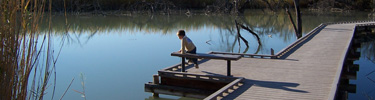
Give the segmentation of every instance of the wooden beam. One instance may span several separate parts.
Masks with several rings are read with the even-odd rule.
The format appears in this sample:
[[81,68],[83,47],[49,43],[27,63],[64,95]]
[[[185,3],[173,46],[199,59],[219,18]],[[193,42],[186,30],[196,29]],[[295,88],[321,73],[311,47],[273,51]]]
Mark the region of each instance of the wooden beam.
[[239,78],[237,79],[225,86],[209,96],[204,99],[205,100],[216,100],[218,96],[222,96],[223,94],[224,93],[228,91],[228,90],[233,88],[233,86],[238,85],[243,79],[244,78]]
[[183,79],[200,80],[205,81],[218,82],[222,82],[229,83],[238,78],[234,77],[218,76],[207,75],[193,74],[177,72],[165,71],[157,71],[159,72],[159,76],[164,77],[173,77]]
[[175,86],[187,88],[198,89],[206,90],[211,91],[216,91],[228,84],[227,82],[216,82],[205,80],[200,80],[184,78],[174,77],[165,77],[161,76],[161,85]]
[[238,53],[234,53],[220,52],[211,52],[209,53],[215,54],[219,54],[234,55],[241,55],[242,57],[249,56],[252,58],[257,57],[265,58],[266,57],[270,57],[268,58],[276,57],[273,55],[266,55],[252,54]]
[[199,58],[203,59],[201,58],[208,59],[214,59],[229,60],[238,60],[242,57],[238,55],[232,55],[216,54],[212,54],[202,53],[190,54],[188,53],[182,54],[178,52],[174,52],[170,54],[172,55],[171,56],[185,57],[188,58]]
[[159,85],[155,84],[145,84],[145,92],[150,92],[154,93],[163,94],[179,96],[186,97],[197,98],[202,99],[215,92],[216,91],[210,91],[198,89],[185,88],[176,86]]

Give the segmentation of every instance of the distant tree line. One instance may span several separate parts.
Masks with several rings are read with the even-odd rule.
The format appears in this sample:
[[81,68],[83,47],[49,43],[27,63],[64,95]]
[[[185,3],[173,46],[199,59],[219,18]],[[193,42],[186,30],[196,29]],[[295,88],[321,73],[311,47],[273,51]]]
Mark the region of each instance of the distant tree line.
[[306,6],[310,8],[319,9],[328,10],[333,8],[337,8],[345,10],[370,10],[374,8],[375,8],[375,0],[308,0],[310,1],[308,6]]
[[[52,9],[56,12],[60,12],[64,11],[71,12],[81,12],[104,11],[114,11],[118,10],[127,11],[131,11],[164,12],[169,12],[179,10],[205,10],[209,12],[230,12],[237,11],[241,12],[241,10],[246,9],[269,9],[275,11],[282,10],[286,7],[294,7],[293,0],[52,0],[53,4]],[[375,0],[300,0],[300,8],[307,8],[322,11],[330,10],[334,9],[345,10],[372,10],[375,6]]]

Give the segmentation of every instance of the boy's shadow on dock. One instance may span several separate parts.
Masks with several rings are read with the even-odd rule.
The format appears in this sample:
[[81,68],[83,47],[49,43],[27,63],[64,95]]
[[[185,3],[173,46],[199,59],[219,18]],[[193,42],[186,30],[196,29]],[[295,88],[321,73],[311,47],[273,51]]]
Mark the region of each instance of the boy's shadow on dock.
[[[310,93],[307,91],[295,89],[291,89],[290,87],[296,87],[300,85],[301,84],[295,83],[282,82],[266,81],[254,80],[248,79],[244,79],[242,83],[244,84],[239,88],[237,89],[232,93],[230,94],[233,95],[228,97],[234,97],[229,99],[235,99],[235,98],[243,93],[249,89],[253,86],[262,87],[268,88],[279,89],[292,92],[306,93]],[[226,76],[224,75],[218,74],[210,72],[204,71],[201,72],[206,73],[210,75],[219,76]]]
[[267,88],[278,89],[293,92],[306,93],[310,93],[307,91],[295,89],[289,88],[292,87],[296,87],[300,85],[301,84],[296,83],[282,82],[266,81],[254,80],[248,79],[244,79],[243,84],[242,86],[241,86],[232,93],[231,92],[230,96],[226,96],[225,99],[234,99],[236,98],[252,87],[254,87],[254,86]]

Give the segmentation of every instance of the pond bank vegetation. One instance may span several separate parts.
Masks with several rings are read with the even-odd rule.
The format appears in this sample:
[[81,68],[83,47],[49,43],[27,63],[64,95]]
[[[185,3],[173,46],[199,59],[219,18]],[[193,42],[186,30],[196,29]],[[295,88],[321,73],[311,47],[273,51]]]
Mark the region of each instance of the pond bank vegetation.
[[[52,8],[53,12],[59,12],[63,13],[65,10],[69,13],[78,14],[85,14],[89,13],[95,15],[120,14],[160,14],[164,15],[173,14],[185,14],[189,15],[195,11],[202,11],[207,14],[217,13],[234,14],[242,14],[245,9],[266,9],[274,12],[283,11],[287,7],[294,7],[294,0],[54,0],[52,4]],[[371,11],[374,7],[374,1],[372,0],[311,0],[299,0],[299,4],[301,8],[308,9],[311,11],[322,12],[330,11],[331,12],[344,12],[354,10],[367,11]]]
[[[0,100],[32,100],[30,99],[41,100],[47,93],[44,91],[48,88],[55,88],[56,80],[51,84],[49,79],[56,79],[52,77],[56,74],[55,65],[58,56],[54,56],[53,47],[51,42],[52,34],[48,34],[52,31],[47,32],[43,35],[35,33],[40,33],[39,26],[44,20],[41,19],[48,19],[47,21],[50,21],[51,12],[45,12],[45,9],[51,9],[51,4],[46,2],[46,0],[1,0],[0,3],[0,57]],[[51,28],[51,23],[47,22],[50,30]],[[48,93],[48,95],[52,95],[53,100],[54,91],[53,93]]]

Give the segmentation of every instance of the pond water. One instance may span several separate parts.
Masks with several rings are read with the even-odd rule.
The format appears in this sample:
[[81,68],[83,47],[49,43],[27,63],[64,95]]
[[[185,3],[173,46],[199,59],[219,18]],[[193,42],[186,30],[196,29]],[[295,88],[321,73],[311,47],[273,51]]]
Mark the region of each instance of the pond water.
[[[197,47],[197,52],[205,53],[211,51],[258,54],[270,54],[270,48],[274,49],[276,53],[296,40],[293,28],[287,16],[283,13],[270,14],[260,11],[248,11],[242,16],[216,15],[209,15],[198,14],[190,16],[182,15],[171,15],[167,16],[159,15],[106,16],[69,16],[65,19],[63,15],[54,15],[53,20],[54,46],[56,51],[63,47],[56,65],[57,77],[56,91],[54,99],[59,99],[67,88],[72,79],[74,79],[71,86],[63,99],[70,100],[84,99],[95,100],[129,100],[154,99],[151,93],[144,92],[144,84],[152,80],[152,75],[161,69],[179,63],[180,58],[170,56],[171,52],[178,51],[180,47],[180,40],[176,37],[176,32],[181,29],[185,30],[188,37],[190,37]],[[361,12],[322,14],[304,12],[302,15],[303,21],[303,33],[305,34],[320,24],[327,22],[334,22],[358,20],[368,20],[367,13]],[[366,99],[365,93],[374,97],[375,83],[368,80],[367,76],[375,80],[374,76],[365,75],[374,70],[375,70],[374,63],[367,59],[356,62],[361,66],[357,78],[353,83],[357,83],[357,94],[349,94],[349,99]],[[245,30],[241,30],[241,35],[249,41],[249,48],[246,48],[243,42],[239,45],[235,39],[236,29],[234,19],[255,31],[260,36],[261,40],[262,46],[258,45],[255,37]],[[192,99],[165,95],[159,96],[164,99]],[[44,99],[51,99],[52,88],[48,88],[47,94]],[[46,27],[42,27],[41,31],[47,31]],[[78,93],[83,91],[85,95]]]

